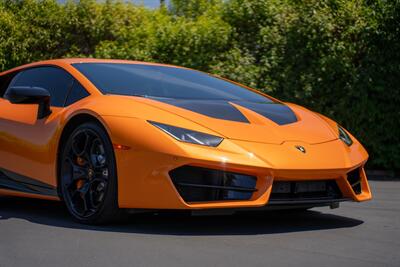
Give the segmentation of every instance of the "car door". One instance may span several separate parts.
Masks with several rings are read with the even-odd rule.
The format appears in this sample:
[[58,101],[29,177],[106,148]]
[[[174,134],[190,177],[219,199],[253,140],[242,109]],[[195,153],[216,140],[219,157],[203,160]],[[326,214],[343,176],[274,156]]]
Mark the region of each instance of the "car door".
[[[38,104],[13,104],[3,97],[0,98],[0,171],[5,175],[12,180],[34,185],[54,187],[56,184],[56,178],[55,163],[57,142],[55,136],[59,128],[59,124],[60,116],[63,110],[67,95],[73,83],[73,77],[63,69],[57,67],[48,66],[36,67],[24,70],[15,75],[9,84],[8,88],[16,86],[40,87],[49,91],[50,95],[51,114],[43,119],[37,119]],[[2,96],[6,95],[7,89]]]

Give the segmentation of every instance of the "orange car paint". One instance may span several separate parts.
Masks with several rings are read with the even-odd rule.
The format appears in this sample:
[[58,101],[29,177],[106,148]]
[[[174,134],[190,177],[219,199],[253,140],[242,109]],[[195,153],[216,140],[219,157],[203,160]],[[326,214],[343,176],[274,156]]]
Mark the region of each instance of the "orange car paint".
[[[354,143],[350,148],[338,139],[336,123],[325,117],[297,105],[286,103],[294,112],[298,118],[297,122],[280,126],[250,110],[234,104],[246,117],[251,124],[223,120],[212,118],[187,110],[145,98],[101,94],[91,82],[70,64],[80,62],[108,62],[134,64],[155,64],[120,60],[76,59],[59,59],[40,62],[26,65],[1,73],[0,76],[12,72],[30,67],[45,65],[53,65],[63,68],[78,80],[91,95],[65,108],[52,108],[52,115],[40,120],[36,119],[37,105],[15,105],[0,97],[0,167],[35,179],[50,185],[57,186],[57,157],[60,137],[65,126],[71,118],[78,114],[90,114],[99,120],[108,132],[113,144],[121,146],[115,148],[118,178],[118,199],[120,208],[193,209],[239,207],[258,207],[267,204],[273,180],[281,180],[335,179],[345,197],[358,201],[372,199],[364,169],[361,168],[362,193],[356,196],[346,179],[346,173],[358,167],[363,167],[368,158],[368,154],[359,142],[352,136]],[[249,201],[229,201],[198,203],[185,203],[178,193],[168,175],[169,171],[182,165],[193,165],[241,172],[257,176],[257,191]],[[147,119],[224,137],[224,141],[217,147],[208,147],[180,142],[152,126]],[[0,189],[0,194],[52,199],[57,197],[46,197]],[[295,149],[295,145],[301,145],[307,149],[307,154],[300,153]]]

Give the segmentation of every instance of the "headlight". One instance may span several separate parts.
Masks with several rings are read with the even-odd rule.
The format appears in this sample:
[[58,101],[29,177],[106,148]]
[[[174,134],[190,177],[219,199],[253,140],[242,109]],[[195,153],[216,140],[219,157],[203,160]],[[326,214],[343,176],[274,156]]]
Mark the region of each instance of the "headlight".
[[150,123],[179,141],[191,143],[201,145],[216,147],[222,142],[223,138],[216,136],[195,131],[183,128],[173,126],[151,121],[147,121]]
[[346,144],[349,146],[351,146],[353,143],[352,139],[350,137],[347,133],[342,127],[338,125],[339,135],[339,139],[340,139]]

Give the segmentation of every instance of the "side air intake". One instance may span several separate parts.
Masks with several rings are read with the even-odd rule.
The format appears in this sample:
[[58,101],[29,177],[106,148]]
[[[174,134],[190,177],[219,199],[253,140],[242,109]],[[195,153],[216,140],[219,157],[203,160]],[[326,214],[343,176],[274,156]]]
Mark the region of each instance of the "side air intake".
[[356,195],[357,194],[361,194],[362,190],[361,184],[360,169],[358,168],[352,171],[347,174],[347,179],[350,184],[352,188]]
[[173,183],[181,196],[186,202],[224,201],[239,200],[249,200],[255,191],[257,191],[256,186],[257,177],[253,176],[242,174],[198,167],[190,166],[184,166],[173,170],[169,173]]

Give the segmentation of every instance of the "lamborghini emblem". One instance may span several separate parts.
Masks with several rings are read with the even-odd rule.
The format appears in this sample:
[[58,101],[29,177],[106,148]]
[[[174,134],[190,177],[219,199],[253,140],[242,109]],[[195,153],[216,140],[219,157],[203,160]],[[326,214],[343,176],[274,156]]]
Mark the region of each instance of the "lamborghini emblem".
[[306,149],[302,146],[298,145],[294,147],[300,151],[300,152],[305,153],[306,153]]

